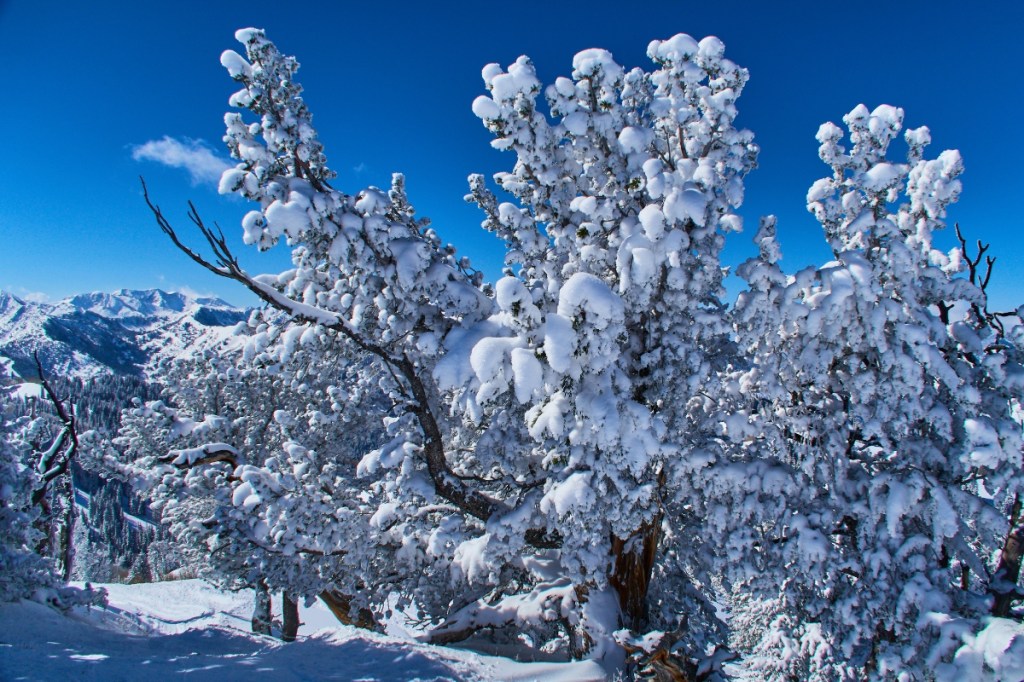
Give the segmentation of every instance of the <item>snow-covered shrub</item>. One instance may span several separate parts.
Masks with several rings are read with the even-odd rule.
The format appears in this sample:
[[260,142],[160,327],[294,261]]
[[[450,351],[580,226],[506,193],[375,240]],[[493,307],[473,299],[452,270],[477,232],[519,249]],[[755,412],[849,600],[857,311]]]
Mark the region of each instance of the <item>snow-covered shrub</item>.
[[0,364],[0,601],[31,599],[64,608],[79,604],[101,604],[105,595],[102,591],[82,590],[65,586],[59,574],[50,533],[50,520],[45,512],[48,504],[45,494],[48,470],[40,470],[40,465],[53,466],[66,442],[58,436],[46,437],[42,449],[38,446],[39,438],[50,436],[48,416],[12,418],[8,410],[11,390],[7,387],[8,377],[4,365]]

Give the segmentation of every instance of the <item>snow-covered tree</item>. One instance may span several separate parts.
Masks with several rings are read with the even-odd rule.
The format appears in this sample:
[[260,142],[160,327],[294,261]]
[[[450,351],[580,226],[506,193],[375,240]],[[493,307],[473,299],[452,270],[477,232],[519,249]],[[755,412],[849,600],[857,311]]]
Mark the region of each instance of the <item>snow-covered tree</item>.
[[[243,87],[231,102],[256,114],[258,122],[246,123],[238,113],[227,115],[228,144],[240,164],[224,175],[220,188],[259,202],[261,210],[251,212],[243,222],[246,241],[267,249],[283,236],[292,248],[294,269],[275,277],[252,277],[242,270],[219,235],[204,230],[218,261],[212,264],[183,245],[160,211],[154,207],[160,226],[194,259],[218,274],[240,281],[274,307],[329,338],[333,344],[348,344],[379,363],[393,408],[387,424],[392,440],[361,464],[362,473],[379,478],[372,491],[380,503],[371,521],[379,530],[379,542],[392,548],[406,583],[403,593],[423,607],[451,608],[452,597],[438,585],[448,583],[446,563],[466,538],[466,523],[476,529],[502,509],[502,480],[486,482],[446,452],[451,429],[445,422],[449,408],[442,403],[431,373],[448,334],[489,315],[493,305],[480,289],[480,276],[416,216],[406,197],[403,178],[397,175],[389,193],[371,187],[350,196],[336,189],[294,78],[295,60],[282,56],[258,29],[237,33],[247,50],[246,58],[228,51],[221,60]],[[367,581],[391,580],[397,571],[368,566]],[[415,585],[425,566],[433,567],[432,578]],[[360,376],[358,381],[379,381],[374,377]],[[334,362],[327,353],[322,362]]]
[[946,663],[983,613],[991,570],[985,565],[1007,536],[1005,509],[1020,487],[1021,429],[1011,413],[1024,387],[1020,355],[979,312],[986,310],[983,290],[960,275],[966,255],[961,247],[944,254],[933,246],[933,237],[960,191],[961,158],[952,150],[928,161],[922,152],[931,139],[926,128],[906,130],[907,162],[890,162],[886,151],[902,129],[904,111],[887,105],[870,112],[861,105],[845,117],[851,148],[843,147],[844,131],[829,122],[819,129],[820,155],[834,173],[812,185],[807,205],[821,224],[837,260],[786,278],[779,269],[773,221],[767,221],[758,235],[762,255],[740,268],[750,287],[737,304],[736,317],[742,344],[756,362],[742,377],[756,428],[745,448],[768,473],[753,484],[782,499],[756,521],[750,559],[739,567],[748,573],[736,610],[737,644],[750,655],[749,664],[769,678],[832,679],[890,678],[927,679]]
[[71,489],[68,470],[78,447],[73,408],[57,397],[37,361],[42,389],[56,414],[56,419],[45,413],[35,417],[12,417],[8,410],[11,390],[8,386],[7,367],[0,362],[0,602],[29,598],[61,607],[102,602],[105,594],[88,589],[84,591],[63,586],[71,567],[71,528],[66,505],[74,504],[71,500],[52,500],[53,490],[63,481],[66,495]]
[[529,60],[523,57],[504,71],[494,64],[483,69],[489,95],[478,98],[472,108],[495,135],[494,147],[516,152],[514,170],[496,175],[497,183],[517,201],[500,203],[479,177],[471,178],[472,198],[488,213],[484,226],[505,241],[507,274],[496,286],[497,313],[488,321],[496,329],[475,345],[468,360],[474,371],[470,395],[462,397],[469,419],[502,430],[504,439],[517,442],[510,459],[528,462],[544,478],[535,503],[547,526],[561,534],[561,568],[574,584],[591,592],[611,588],[621,611],[621,625],[641,629],[652,623],[671,628],[710,617],[705,600],[693,599],[693,584],[659,590],[660,612],[649,615],[647,599],[654,564],[666,556],[659,545],[663,532],[673,533],[672,566],[659,565],[660,578],[685,578],[708,568],[706,524],[686,511],[705,493],[699,478],[720,456],[716,400],[720,373],[734,359],[723,299],[721,252],[725,234],[740,230],[741,220],[733,211],[743,201],[743,177],[753,166],[757,151],[752,134],[733,125],[747,72],[724,57],[724,45],[713,36],[698,42],[683,34],[648,46],[656,70],[625,70],[604,50],[587,50],[575,56],[571,78],[559,78],[544,91],[551,121],[537,101],[542,89]]
[[[742,202],[742,179],[757,155],[751,134],[732,126],[746,73],[724,57],[721,41],[680,36],[650,46],[657,70],[625,72],[606,51],[590,50],[576,56],[573,77],[560,79],[546,92],[554,124],[538,111],[539,83],[528,60],[520,59],[506,73],[491,65],[483,73],[491,95],[475,101],[474,110],[498,136],[494,146],[515,150],[518,164],[498,181],[520,204],[499,204],[478,177],[471,180],[472,195],[488,214],[486,226],[508,242],[507,264],[519,272],[499,281],[493,302],[479,290],[479,276],[412,213],[399,175],[389,195],[371,188],[350,196],[336,190],[294,78],[296,62],[280,55],[259,30],[239,31],[247,56],[226,52],[221,61],[243,86],[231,102],[258,115],[257,123],[229,113],[227,143],[240,165],[225,174],[220,188],[261,203],[243,222],[245,241],[267,249],[284,237],[292,248],[295,268],[275,278],[244,273],[222,239],[191,213],[217,255],[213,264],[183,244],[156,206],[160,226],[193,259],[220,275],[238,280],[273,306],[371,354],[391,373],[391,398],[401,408],[389,425],[395,440],[363,461],[363,473],[384,472],[376,523],[420,547],[405,556],[453,570],[483,593],[504,583],[508,567],[553,549],[557,587],[527,576],[525,585],[564,604],[544,617],[584,622],[590,638],[609,637],[622,610],[624,624],[637,628],[646,625],[648,588],[667,507],[677,525],[694,521],[684,513],[699,490],[694,477],[717,456],[716,404],[702,397],[730,357],[719,257],[724,234],[741,227],[732,209]],[[696,531],[679,527],[674,531],[694,541],[694,551],[676,560],[675,574],[707,568]],[[679,601],[657,616],[675,626],[682,615]]]
[[[42,538],[34,523],[37,513],[36,507],[30,502],[35,474],[29,465],[25,444],[16,438],[5,410],[0,416],[0,600],[9,601],[32,596],[37,587],[53,584],[53,565],[35,551]],[[9,389],[0,387],[5,408]]]
[[323,335],[301,326],[286,329],[255,314],[253,327],[220,348],[204,350],[199,356],[169,363],[162,375],[165,386],[162,397],[126,410],[107,465],[146,489],[153,509],[205,576],[221,583],[284,591],[287,604],[353,586],[343,563],[351,545],[367,532],[361,508],[362,486],[354,481],[357,461],[381,438],[379,394],[340,393],[333,384],[356,385],[355,375],[374,376],[372,365],[345,362],[341,354],[334,354],[332,368],[309,360],[318,357]]

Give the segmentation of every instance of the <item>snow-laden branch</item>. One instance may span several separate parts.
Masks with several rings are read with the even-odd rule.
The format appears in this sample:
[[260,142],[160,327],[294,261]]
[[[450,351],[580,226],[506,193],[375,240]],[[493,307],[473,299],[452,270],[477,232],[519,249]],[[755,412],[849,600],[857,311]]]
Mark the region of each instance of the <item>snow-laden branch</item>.
[[184,469],[201,466],[217,462],[225,462],[236,468],[243,463],[239,451],[227,443],[219,442],[206,444],[199,447],[172,450],[158,461],[168,463],[180,469]]
[[[430,405],[428,390],[413,361],[404,355],[397,356],[357,331],[337,314],[292,299],[265,282],[263,278],[251,276],[241,268],[222,234],[208,227],[190,201],[190,219],[198,227],[213,251],[215,262],[210,261],[183,242],[157,205],[150,200],[146,183],[142,180],[144,198],[161,230],[169,237],[174,245],[195,262],[214,274],[240,283],[273,308],[284,313],[296,322],[316,324],[339,333],[363,350],[379,358],[404,381],[411,400],[410,409],[419,422],[424,438],[422,449],[430,477],[437,494],[477,519],[486,521],[500,509],[495,501],[482,493],[471,489],[451,469],[445,456],[442,433]],[[541,528],[531,532],[530,541],[549,547],[553,541],[551,535]]]

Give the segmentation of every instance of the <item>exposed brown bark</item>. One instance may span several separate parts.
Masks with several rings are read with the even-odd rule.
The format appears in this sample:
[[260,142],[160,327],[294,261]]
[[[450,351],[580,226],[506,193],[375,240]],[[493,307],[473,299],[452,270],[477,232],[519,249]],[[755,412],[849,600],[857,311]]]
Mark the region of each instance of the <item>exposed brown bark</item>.
[[[173,465],[179,469],[185,469],[202,466],[218,462],[225,462],[229,464],[233,467],[237,467],[239,463],[236,453],[232,450],[224,449],[218,449],[207,446],[205,456],[187,463],[178,463]],[[159,461],[167,463],[172,463],[176,456],[168,456],[161,457]]]
[[272,598],[268,587],[264,580],[260,579],[255,586],[253,615],[251,620],[252,632],[256,634],[271,635],[272,610]]
[[667,632],[653,647],[644,648],[635,644],[624,643],[623,647],[627,654],[628,660],[627,666],[633,671],[636,679],[651,680],[658,682],[697,682],[708,678],[714,671],[714,666],[702,674],[698,674],[698,668],[694,663],[672,652],[674,645],[678,642],[681,631]]
[[674,656],[665,648],[660,648],[650,654],[640,657],[638,664],[638,672],[642,675],[644,680],[651,680],[655,682],[692,682],[697,679],[678,658]]
[[300,623],[299,619],[298,604],[291,596],[288,592],[283,592],[282,597],[282,641],[287,642],[294,642],[296,639]]
[[647,598],[660,535],[661,515],[644,524],[628,538],[612,537],[612,552],[614,559],[614,568],[610,580],[618,595],[625,626],[638,631],[648,618]]
[[1022,503],[1019,496],[1015,496],[1010,513],[1010,528],[1001,553],[999,563],[991,581],[990,592],[993,596],[992,615],[999,617],[1009,617],[1012,601],[1021,599],[1022,595],[1016,586],[1020,576],[1022,557],[1024,553],[1024,524],[1020,523]]
[[[580,660],[587,656],[593,647],[594,642],[581,623],[572,624],[567,622],[565,625],[569,642],[569,651],[570,655],[573,660]],[[589,589],[586,585],[577,585],[574,589],[577,603],[582,604],[587,600]]]
[[319,594],[319,598],[328,606],[334,616],[343,624],[370,630],[379,631],[380,627],[371,611],[364,608],[359,609],[355,617],[351,616],[351,608],[352,598],[339,592],[325,590]]

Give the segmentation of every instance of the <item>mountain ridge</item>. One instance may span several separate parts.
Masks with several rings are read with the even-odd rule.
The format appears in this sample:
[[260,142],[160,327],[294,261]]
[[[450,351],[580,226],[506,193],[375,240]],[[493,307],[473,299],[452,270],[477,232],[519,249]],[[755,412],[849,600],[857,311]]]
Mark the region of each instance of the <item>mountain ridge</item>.
[[87,379],[105,373],[145,377],[160,358],[180,355],[216,343],[230,335],[236,325],[246,319],[251,309],[239,308],[221,299],[155,289],[120,289],[113,292],[88,292],[45,303],[26,300],[0,289],[0,359],[6,359],[18,375],[29,379],[38,375],[33,354],[38,353],[44,372]]

